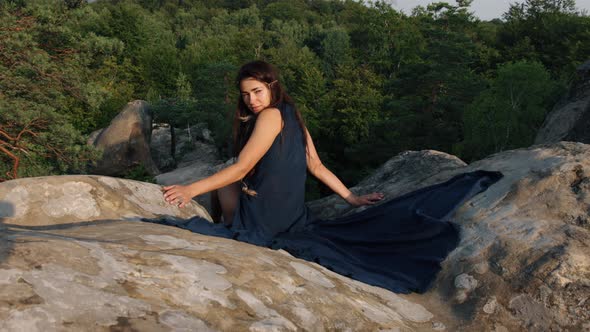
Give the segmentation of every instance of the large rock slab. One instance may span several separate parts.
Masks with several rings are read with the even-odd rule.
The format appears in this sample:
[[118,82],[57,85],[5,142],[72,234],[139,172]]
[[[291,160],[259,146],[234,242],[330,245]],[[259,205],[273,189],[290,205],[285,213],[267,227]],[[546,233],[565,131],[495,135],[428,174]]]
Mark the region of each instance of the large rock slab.
[[[451,330],[458,326],[471,331],[519,331],[523,330],[542,331],[558,330],[585,331],[590,329],[590,180],[590,145],[578,143],[562,142],[555,144],[534,146],[530,148],[503,152],[469,165],[450,155],[434,151],[409,151],[392,158],[373,174],[352,189],[358,193],[380,191],[386,194],[386,199],[398,196],[419,188],[440,182],[460,173],[482,169],[502,172],[504,177],[486,191],[460,206],[452,218],[461,228],[461,244],[447,259],[431,291],[421,295],[410,295],[409,299],[423,305]],[[333,196],[309,203],[310,208],[322,217],[329,218],[357,211],[364,208],[353,209],[338,197]]]
[[455,319],[466,321],[472,330],[484,330],[505,327],[509,330],[546,331],[587,331],[590,327],[590,225],[588,221],[590,201],[590,145],[563,142],[500,153],[468,166],[463,171],[479,169],[496,170],[505,174],[503,179],[459,208],[454,217],[455,222],[461,226],[461,244],[447,259],[432,292],[423,297],[424,301],[442,298],[452,311]]
[[[588,217],[590,202],[590,145],[566,142],[498,153],[468,166],[450,156],[430,151],[412,152],[396,157],[363,183],[369,190],[390,182],[389,197],[433,183],[443,181],[458,173],[480,169],[502,171],[502,179],[458,208],[452,218],[461,228],[461,243],[443,263],[441,272],[429,291],[423,294],[399,295],[337,275],[315,264],[296,259],[285,253],[225,239],[213,238],[171,227],[134,221],[144,208],[148,219],[164,216],[178,220],[188,217],[182,210],[149,211],[151,205],[163,204],[158,186],[147,187],[142,199],[130,198],[127,190],[120,186],[105,201],[104,186],[96,177],[75,181],[96,185],[89,191],[59,189],[71,194],[50,209],[38,208],[56,194],[44,195],[43,183],[57,184],[60,177],[24,179],[0,184],[1,237],[0,262],[0,329],[7,330],[224,330],[302,330],[433,331],[584,331],[590,329],[590,228]],[[69,205],[91,206],[77,203],[74,193],[91,194],[105,216],[90,216],[92,209],[70,210]],[[40,188],[37,195],[24,194],[23,187]],[[388,172],[401,183],[396,187],[388,178]],[[113,214],[108,214],[108,202],[112,202]],[[125,217],[127,207],[131,206],[134,211]],[[444,166],[436,168],[437,157]]]
[[20,179],[4,182],[0,186],[0,221],[5,224],[11,224],[23,226],[52,226],[83,221],[87,223],[104,220],[138,220],[142,218],[171,218],[171,220],[187,219],[193,216],[199,216],[211,221],[207,211],[196,203],[191,202],[186,208],[181,209],[164,201],[162,194],[161,187],[155,184],[103,176],[68,175]]
[[113,119],[108,127],[99,132],[94,132],[87,141],[103,151],[102,158],[97,161],[97,165],[92,169],[92,173],[96,174],[117,176],[122,175],[135,167],[143,166],[147,172],[153,175],[159,174],[159,170],[152,159],[150,150],[150,146],[152,125],[152,115],[149,109],[147,102],[139,100],[128,103],[124,109]]
[[192,215],[207,216],[195,202],[182,210],[164,203],[158,186],[114,178],[91,176],[68,176],[24,179],[0,183],[0,330],[7,331],[214,331],[373,330],[405,331],[431,327],[433,315],[422,306],[392,293],[345,278],[315,264],[299,260],[282,251],[276,251],[230,240],[204,236],[173,227],[137,221],[139,217],[185,219]]
[[567,95],[562,102],[558,103],[552,112],[548,114],[541,128],[538,132],[535,141],[536,144],[547,143],[552,143],[562,141],[573,141],[586,143],[590,143],[590,133],[587,128],[590,128],[590,59],[587,62],[579,66]]
[[[455,174],[468,165],[455,156],[434,150],[425,150],[421,151],[410,151],[404,152],[390,159],[368,177],[349,190],[359,195],[374,192],[382,192],[386,197],[381,203],[393,198],[429,185],[439,183],[450,178],[451,175]],[[306,203],[314,215],[323,219],[328,219],[360,211],[369,207],[354,208],[339,196],[334,194],[324,198]]]

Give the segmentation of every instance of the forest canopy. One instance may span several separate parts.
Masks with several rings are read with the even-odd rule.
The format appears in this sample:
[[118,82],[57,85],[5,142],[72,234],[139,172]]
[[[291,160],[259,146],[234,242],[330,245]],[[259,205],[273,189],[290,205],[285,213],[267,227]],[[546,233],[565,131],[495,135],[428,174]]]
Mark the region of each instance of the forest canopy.
[[[407,150],[434,149],[454,154],[469,162],[492,153],[530,145],[544,118],[566,89],[577,66],[590,56],[590,17],[577,9],[574,0],[529,0],[512,6],[500,19],[481,21],[470,12],[470,0],[461,0],[455,6],[442,1],[414,9],[409,15],[397,11],[386,3],[339,0],[101,0],[89,3],[83,0],[10,0],[0,2],[0,182],[19,177],[85,172],[85,167],[98,156],[85,142],[91,131],[107,126],[126,103],[137,98],[147,100],[154,106],[156,120],[186,127],[187,123],[208,122],[221,153],[229,158],[230,121],[238,93],[233,77],[241,64],[258,58],[268,61],[280,68],[283,82],[302,112],[324,163],[352,185],[395,154]],[[314,199],[323,189],[311,181],[308,191]]]

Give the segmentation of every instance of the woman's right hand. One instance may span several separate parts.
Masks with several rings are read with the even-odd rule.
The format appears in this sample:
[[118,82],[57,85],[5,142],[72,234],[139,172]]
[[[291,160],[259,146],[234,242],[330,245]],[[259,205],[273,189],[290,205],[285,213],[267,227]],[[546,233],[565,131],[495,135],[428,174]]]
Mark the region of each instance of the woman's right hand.
[[166,186],[162,188],[163,193],[165,201],[170,204],[176,205],[180,208],[182,208],[188,204],[192,200],[193,194],[191,191],[189,186],[179,185],[172,185],[170,186]]
[[347,197],[344,199],[350,204],[354,206],[372,205],[380,201],[384,198],[384,194],[382,193],[374,193],[358,196],[353,193],[352,193]]

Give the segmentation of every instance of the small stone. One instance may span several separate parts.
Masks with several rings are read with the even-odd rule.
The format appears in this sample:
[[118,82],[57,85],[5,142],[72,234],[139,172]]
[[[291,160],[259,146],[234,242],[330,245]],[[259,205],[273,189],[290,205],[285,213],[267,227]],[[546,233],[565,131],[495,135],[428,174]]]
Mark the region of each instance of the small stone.
[[505,327],[503,325],[497,324],[496,323],[494,332],[509,332],[509,330]]
[[486,262],[480,262],[474,266],[474,271],[479,274],[483,274],[489,271],[489,264]]
[[497,302],[496,297],[495,298],[494,296],[490,298],[484,306],[483,309],[484,312],[488,314],[493,314],[495,311],[497,306]]
[[456,294],[455,299],[458,303],[462,303],[466,301],[468,296],[466,291],[460,291]]
[[539,287],[539,290],[540,298],[545,305],[547,305],[549,300],[552,293],[552,290],[548,287],[545,285],[543,285]]
[[456,288],[461,289],[463,289],[469,292],[473,290],[477,287],[478,283],[478,281],[473,277],[468,274],[461,274],[455,278],[454,284]]
[[439,322],[433,322],[432,325],[432,329],[438,331],[442,331],[446,330],[446,326],[443,323]]

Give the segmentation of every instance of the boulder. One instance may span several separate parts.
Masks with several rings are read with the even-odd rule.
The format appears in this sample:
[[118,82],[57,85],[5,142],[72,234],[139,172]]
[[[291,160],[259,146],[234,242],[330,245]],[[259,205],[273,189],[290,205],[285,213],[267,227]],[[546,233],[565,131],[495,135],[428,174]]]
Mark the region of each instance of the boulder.
[[182,209],[164,202],[160,185],[124,179],[92,175],[66,175],[32,178],[26,178],[3,182],[0,186],[0,220],[4,225],[11,224],[23,226],[47,226],[68,225],[79,222],[89,223],[118,220],[138,220],[142,218],[155,219],[165,218],[170,220],[187,219],[193,216],[200,216],[206,219],[212,220],[207,211],[195,202]]
[[452,219],[461,227],[461,241],[459,247],[448,257],[433,289],[418,302],[442,299],[456,320],[461,320],[473,330],[493,330],[502,327],[508,330],[547,331],[588,331],[590,318],[590,227],[588,212],[590,204],[590,146],[580,143],[563,143],[534,146],[530,148],[503,152],[474,163],[460,170],[461,172],[479,169],[496,170],[504,174],[503,179],[459,208]]
[[180,168],[194,164],[206,164],[210,166],[220,164],[219,155],[212,139],[211,134],[205,123],[198,124],[185,129],[175,128],[175,152],[173,157],[171,152],[172,144],[171,133],[169,124],[161,123],[163,124],[154,124],[152,132],[151,151],[152,157],[159,169],[169,172],[176,168]]
[[[214,162],[206,157],[201,160],[196,160],[191,163],[186,164],[182,164],[183,166],[166,173],[161,174],[155,177],[156,183],[166,186],[166,185],[181,184],[186,185],[207,177],[234,163],[234,159],[233,158],[224,163]],[[196,197],[193,199],[209,211],[211,211],[211,197],[210,192]]]
[[101,133],[104,129],[105,128],[100,128],[90,133],[87,139],[87,145],[95,145],[96,140]]
[[[426,186],[441,182],[457,172],[454,171],[464,168],[467,164],[458,158],[454,156],[441,152],[429,150],[411,151],[404,152],[390,159],[368,177],[349,190],[359,195],[375,192],[381,192],[388,198],[402,195],[420,188]],[[354,208],[336,194],[306,203],[313,214],[322,219],[328,219],[360,211],[369,207]]]
[[[525,149],[506,151],[468,165],[453,156],[433,151],[416,151],[403,153],[393,158],[351,190],[360,194],[376,191],[386,193],[386,199],[399,196],[424,186],[440,182],[457,174],[480,169],[500,171],[504,174],[503,179],[459,208],[452,219],[461,227],[461,244],[449,256],[431,291],[412,298],[439,317],[452,317],[452,322],[443,322],[447,327],[462,326],[474,331],[497,330],[531,330],[536,331],[589,329],[590,313],[590,219],[590,146],[585,144],[562,142],[556,144],[535,146]],[[334,195],[308,204],[313,211],[324,218],[330,218],[364,209],[354,209]]]
[[340,276],[314,263],[299,260],[286,253],[226,239],[208,237],[172,227],[136,221],[143,214],[149,219],[168,218],[178,223],[201,210],[193,201],[187,211],[163,204],[158,186],[136,182],[102,177],[51,177],[14,180],[0,184],[1,251],[0,284],[0,329],[7,330],[273,330],[351,330],[428,331],[432,330],[499,331],[582,331],[590,329],[590,223],[587,216],[590,199],[590,145],[566,142],[498,153],[468,166],[451,156],[431,151],[409,152],[393,158],[358,188],[383,190],[391,198],[420,187],[446,180],[456,174],[481,169],[500,171],[505,176],[487,190],[461,205],[451,217],[461,228],[461,243],[442,264],[442,270],[429,291],[423,294],[399,295]]
[[108,175],[122,175],[137,166],[143,166],[147,172],[153,175],[159,174],[159,171],[152,159],[150,151],[151,131],[152,127],[151,122],[152,116],[147,103],[145,101],[137,100],[128,103],[124,110],[114,118],[109,126],[100,132],[93,142],[95,146],[103,151],[102,158],[98,161],[96,166],[91,172],[95,174]]
[[590,59],[587,62],[579,66],[567,95],[562,102],[557,104],[553,111],[548,114],[541,128],[538,132],[535,141],[536,144],[547,143],[552,143],[562,141],[573,141],[577,142],[590,143],[590,131],[587,130],[590,126]]

